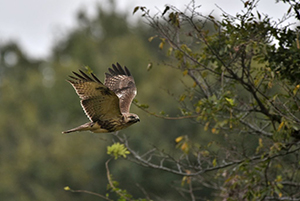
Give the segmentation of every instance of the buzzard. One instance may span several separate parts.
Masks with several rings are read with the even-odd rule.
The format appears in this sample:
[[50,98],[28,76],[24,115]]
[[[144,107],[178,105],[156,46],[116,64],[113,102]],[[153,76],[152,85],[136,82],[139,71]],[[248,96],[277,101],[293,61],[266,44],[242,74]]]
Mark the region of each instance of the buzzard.
[[90,131],[96,133],[107,133],[117,131],[125,128],[135,123],[140,121],[138,115],[129,112],[130,106],[137,92],[134,79],[127,67],[122,68],[120,64],[118,63],[107,70],[110,72],[104,74],[106,75],[104,85],[92,72],[90,76],[79,69],[79,73],[73,72],[75,76],[68,76],[72,79],[67,80],[74,88],[81,100],[81,105],[90,122],[84,124],[75,128],[62,132],[65,133],[69,133],[77,131]]

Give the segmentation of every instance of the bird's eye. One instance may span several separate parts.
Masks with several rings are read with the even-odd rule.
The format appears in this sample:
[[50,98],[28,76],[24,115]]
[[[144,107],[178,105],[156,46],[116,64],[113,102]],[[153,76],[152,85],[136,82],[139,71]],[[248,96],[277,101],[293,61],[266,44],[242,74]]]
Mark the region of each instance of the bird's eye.
[[130,119],[135,119],[135,117],[133,116],[129,116]]

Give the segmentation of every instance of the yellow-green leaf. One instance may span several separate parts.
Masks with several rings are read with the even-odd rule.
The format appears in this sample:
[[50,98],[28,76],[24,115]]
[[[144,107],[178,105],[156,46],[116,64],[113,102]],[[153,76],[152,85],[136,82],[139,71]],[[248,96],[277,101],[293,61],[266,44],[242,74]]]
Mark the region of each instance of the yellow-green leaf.
[[155,37],[156,39],[157,35],[153,36],[152,36],[148,38],[148,41],[151,42]]
[[203,151],[201,151],[200,154],[205,157],[209,156],[210,155],[209,151],[205,150]]
[[175,141],[177,143],[179,143],[183,138],[183,136],[180,136],[176,138]]
[[205,127],[204,125],[204,130],[207,131],[209,126],[210,122],[206,122]]
[[65,186],[64,189],[66,191],[67,191],[71,190],[69,186]]
[[185,100],[186,96],[184,93],[183,96],[182,94],[179,100],[181,102]]
[[197,112],[195,113],[200,113],[201,109],[198,105],[195,110]]
[[192,87],[194,88],[198,85],[196,84],[198,83],[194,82]]
[[232,106],[234,105],[234,100],[230,98],[225,98],[228,103]]
[[163,49],[165,43],[165,39],[163,38],[161,38],[161,43],[159,44],[159,48],[162,49]]
[[126,158],[126,155],[130,154],[130,153],[124,145],[125,144],[121,144],[118,142],[119,143],[115,143],[111,146],[108,146],[107,149],[107,154],[114,156],[115,160],[116,159],[121,156],[125,158]]
[[212,163],[214,168],[215,166],[216,168],[217,162],[216,158],[215,158]]
[[164,43],[165,42],[161,42],[159,45],[159,48],[162,49],[163,49]]
[[294,88],[293,93],[295,96],[297,92],[300,87],[300,85],[298,85]]
[[280,131],[284,125],[285,123],[286,122],[282,121],[279,126],[277,130],[278,131]]
[[184,70],[183,72],[183,76],[187,75],[188,74],[188,70]]
[[170,56],[172,54],[173,50],[173,48],[171,46],[168,50],[167,55]]
[[259,144],[257,148],[256,147],[256,152],[257,154],[262,147],[263,147],[262,138],[259,138]]

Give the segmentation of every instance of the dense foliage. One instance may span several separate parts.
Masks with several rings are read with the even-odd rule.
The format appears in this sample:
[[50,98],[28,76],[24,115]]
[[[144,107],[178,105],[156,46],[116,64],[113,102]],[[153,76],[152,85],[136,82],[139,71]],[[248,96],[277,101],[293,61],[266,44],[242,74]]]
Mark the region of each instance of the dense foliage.
[[[205,16],[198,12],[199,8],[193,0],[183,12],[172,6],[166,6],[163,12],[152,16],[146,7],[136,7],[133,12],[142,11],[142,15],[153,29],[157,31],[160,42],[158,49],[166,49],[166,54],[174,60],[166,64],[182,72],[183,76],[188,77],[193,80],[193,84],[185,84],[185,92],[178,96],[178,101],[182,115],[176,118],[190,118],[192,122],[203,126],[204,132],[194,132],[186,131],[176,138],[176,147],[181,149],[183,155],[177,156],[158,149],[151,150],[141,156],[131,149],[126,139],[120,138],[131,152],[136,163],[155,169],[182,176],[181,188],[177,187],[178,192],[187,199],[196,200],[206,199],[251,200],[298,200],[300,196],[299,191],[300,184],[299,165],[300,114],[299,109],[299,79],[300,59],[299,28],[288,24],[283,25],[287,19],[293,18],[298,19],[298,10],[299,4],[294,1],[288,1],[290,8],[281,20],[275,21],[268,16],[260,13],[257,9],[258,1],[244,1],[244,10],[234,16],[224,12],[220,20],[211,15]],[[207,24],[212,24],[214,29],[207,31]]]

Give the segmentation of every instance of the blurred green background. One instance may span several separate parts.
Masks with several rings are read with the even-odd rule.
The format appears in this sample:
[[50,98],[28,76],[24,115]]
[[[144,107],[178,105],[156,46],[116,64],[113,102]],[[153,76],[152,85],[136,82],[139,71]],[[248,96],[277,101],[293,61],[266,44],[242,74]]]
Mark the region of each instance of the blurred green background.
[[[138,89],[137,99],[140,103],[149,104],[151,111],[158,112],[163,111],[171,115],[176,115],[180,112],[177,107],[176,95],[183,91],[181,72],[177,72],[162,64],[166,59],[158,48],[159,40],[155,40],[150,43],[147,39],[155,34],[145,22],[138,22],[134,25],[129,25],[124,14],[116,12],[113,8],[105,11],[100,6],[95,17],[87,17],[86,12],[80,11],[77,15],[77,28],[71,31],[62,39],[58,39],[54,45],[50,58],[46,60],[35,60],[28,58],[15,42],[2,43],[0,47],[0,132],[1,136],[0,147],[0,200],[13,201],[18,200],[27,201],[42,200],[46,201],[61,200],[99,200],[99,198],[91,195],[65,192],[63,187],[68,186],[74,189],[84,189],[105,195],[107,183],[105,163],[110,157],[106,153],[106,148],[113,143],[113,136],[109,134],[95,134],[87,132],[68,134],[62,134],[61,132],[89,121],[80,107],[79,99],[72,87],[65,81],[72,72],[89,66],[100,79],[104,81],[104,74],[112,63],[118,62],[128,67],[134,76]],[[131,111],[140,115],[141,122],[119,133],[128,135],[132,147],[140,153],[154,146],[168,150],[175,147],[174,139],[181,135],[196,135],[200,130],[197,124],[192,124],[188,120],[172,121],[155,118],[133,105]],[[146,191],[155,194],[160,198],[173,199],[177,197],[176,190],[172,191],[168,187],[175,181],[182,178],[169,174],[151,170],[122,159],[110,163],[111,172],[116,180],[131,193],[136,197],[144,197],[143,193],[138,186],[142,186]],[[149,63],[153,64],[152,70],[146,69]]]

